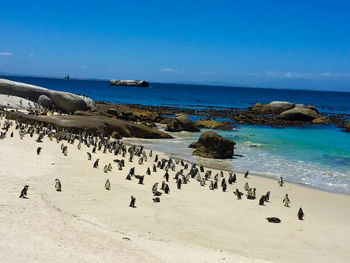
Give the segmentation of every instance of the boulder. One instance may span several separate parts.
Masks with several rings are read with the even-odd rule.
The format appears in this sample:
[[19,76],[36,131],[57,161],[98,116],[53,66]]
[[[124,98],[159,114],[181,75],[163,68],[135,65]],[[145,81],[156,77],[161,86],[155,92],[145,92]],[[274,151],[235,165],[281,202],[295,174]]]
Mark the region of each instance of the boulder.
[[193,121],[184,114],[180,113],[175,115],[175,119],[180,125],[184,131],[195,132],[199,132],[200,130]]
[[291,109],[294,108],[295,104],[293,103],[282,101],[273,101],[269,103],[264,105],[263,105],[261,109],[262,113],[266,113],[279,114],[283,112]]
[[193,142],[187,147],[189,148],[196,149],[197,147],[197,142]]
[[228,122],[222,122],[215,120],[199,120],[195,122],[196,126],[200,128],[212,129],[223,130],[231,130],[233,129],[233,125]]
[[196,150],[194,150],[193,155],[195,155],[207,158],[224,159],[228,158],[232,158],[234,154],[234,150],[235,142],[231,140],[227,139],[212,131],[211,131],[202,134],[199,138],[196,146]]
[[345,126],[345,131],[350,132],[350,120]]
[[35,109],[33,101],[28,100],[20,97],[8,95],[0,94],[0,107],[3,108],[20,109],[27,110]]
[[328,125],[332,123],[330,119],[329,119],[325,117],[322,116],[318,117],[312,120],[312,124],[323,125]]
[[62,110],[65,112],[72,112],[80,110],[84,111],[88,109],[87,105],[84,99],[83,99],[79,96],[78,95],[66,92],[52,91],[51,90],[51,95],[50,97],[54,103],[56,107],[57,108]]
[[111,80],[110,83],[111,86],[128,86],[145,87],[149,87],[149,83],[147,81],[139,80]]
[[304,121],[308,122],[313,120],[319,117],[317,113],[313,110],[306,108],[292,108],[294,109],[287,110],[283,112],[279,115],[282,119],[293,121]]
[[89,108],[94,110],[94,102],[89,98],[66,92],[56,91],[37,86],[19,82],[4,79],[0,79],[0,94],[12,95],[30,100],[34,102],[39,102],[39,97],[43,95],[47,97],[41,97],[45,99],[40,99],[44,103],[51,103],[47,100],[50,99],[53,103],[56,108],[65,112],[73,112],[79,110],[83,111]]
[[173,119],[172,120],[168,122],[166,127],[165,130],[171,132],[178,132],[183,131],[183,129],[179,122],[177,120]]
[[70,115],[60,115],[40,116],[30,115],[19,112],[8,113],[7,118],[16,120],[22,123],[42,123],[45,125],[51,125],[54,127],[58,127],[77,132],[86,131],[97,135],[102,133],[107,136],[113,135],[113,132],[117,132],[121,136],[126,137],[149,138],[172,138],[172,136],[157,129],[151,128],[144,125],[134,123],[113,118],[106,117],[101,115],[88,116]]
[[40,95],[37,102],[42,106],[46,108],[49,108],[50,109],[54,107],[54,103],[48,96],[44,95]]

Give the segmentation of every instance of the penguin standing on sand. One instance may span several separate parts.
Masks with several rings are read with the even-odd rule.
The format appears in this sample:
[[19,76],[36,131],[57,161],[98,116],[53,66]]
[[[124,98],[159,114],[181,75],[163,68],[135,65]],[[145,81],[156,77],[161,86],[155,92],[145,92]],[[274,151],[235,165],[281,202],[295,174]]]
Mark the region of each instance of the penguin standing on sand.
[[280,180],[278,181],[278,185],[282,187],[284,183],[283,177],[280,177]]
[[107,179],[105,183],[105,188],[106,190],[110,190],[111,189],[111,185],[109,179]]
[[129,206],[130,207],[135,208],[136,199],[133,195],[130,197],[131,199]]
[[88,158],[89,162],[91,159],[91,155],[88,151],[87,153]]
[[21,198],[27,199],[27,191],[29,187],[29,185],[25,185],[21,192],[20,196],[18,197]]
[[284,206],[289,207],[290,201],[287,193],[285,197],[283,200]]
[[42,147],[38,147],[37,150],[37,155],[40,155],[40,153],[42,149]]
[[297,215],[298,215],[298,219],[301,220],[303,220],[304,214],[304,213],[301,207],[300,208]]
[[259,205],[264,206],[264,204],[266,197],[263,195],[262,195],[259,201]]
[[244,174],[244,178],[247,178],[249,174],[249,171],[246,171],[245,176]]
[[250,189],[249,186],[248,182],[246,182],[246,184],[244,186],[244,190],[247,191]]
[[55,179],[55,187],[56,191],[61,191],[61,183],[59,179]]
[[94,162],[93,166],[94,168],[98,168],[99,163],[99,159],[98,159]]

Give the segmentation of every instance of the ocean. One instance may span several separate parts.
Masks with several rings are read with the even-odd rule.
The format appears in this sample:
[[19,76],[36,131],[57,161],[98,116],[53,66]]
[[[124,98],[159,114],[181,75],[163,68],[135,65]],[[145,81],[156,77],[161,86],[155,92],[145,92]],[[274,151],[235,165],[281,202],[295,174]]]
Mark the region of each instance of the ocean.
[[[300,128],[293,127],[280,129],[262,126],[255,126],[243,125],[231,131],[219,131],[218,133],[237,142],[235,153],[245,156],[229,160],[214,161],[224,168],[239,172],[247,170],[256,175],[278,178],[282,176],[288,181],[299,183],[327,191],[350,194],[350,133],[346,133],[333,126],[305,127]],[[0,77],[41,86],[46,88],[86,95],[97,101],[107,101],[115,103],[126,103],[161,106],[169,105],[187,108],[199,108],[208,106],[245,108],[253,105],[257,102],[266,103],[276,100],[315,105],[322,112],[345,113],[350,115],[350,93],[344,92],[334,92],[253,88],[157,83],[150,83],[150,88],[128,87],[111,87],[107,80],[71,80],[67,81],[62,79],[7,76]],[[174,156],[190,160],[196,160],[191,154],[192,150],[187,147],[191,142],[196,141],[201,133],[194,133],[182,132],[172,134],[176,137],[171,140],[153,140],[127,139],[136,142],[141,142],[152,149],[164,151]],[[200,157],[197,161],[204,161]],[[210,164],[211,160],[204,160]]]

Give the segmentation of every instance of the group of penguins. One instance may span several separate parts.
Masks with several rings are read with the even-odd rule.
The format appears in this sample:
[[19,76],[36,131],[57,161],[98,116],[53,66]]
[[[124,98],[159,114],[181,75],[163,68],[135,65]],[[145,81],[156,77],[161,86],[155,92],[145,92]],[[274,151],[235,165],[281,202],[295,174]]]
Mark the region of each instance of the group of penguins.
[[[113,140],[109,137],[102,135],[97,136],[83,131],[79,133],[75,133],[49,125],[46,128],[42,123],[26,124],[15,122],[15,128],[19,133],[21,140],[27,133],[31,138],[35,135],[37,143],[41,142],[46,135],[51,141],[55,140],[58,143],[65,141],[68,145],[61,144],[61,150],[63,155],[68,156],[68,146],[78,140],[77,149],[81,150],[83,143],[86,147],[91,149],[91,153],[87,152],[88,161],[92,161],[92,154],[98,151],[103,151],[103,153],[112,153],[117,156],[120,155],[124,158],[127,158],[129,162],[133,162],[137,158],[138,165],[143,165],[149,158],[153,158],[153,153],[151,149],[148,155],[142,145],[126,147],[120,140]],[[169,158],[169,159],[164,158],[160,159],[156,154],[152,166],[152,172],[156,173],[157,169],[164,170],[163,180],[160,187],[158,181],[152,185],[153,202],[160,202],[160,195],[170,193],[169,181],[170,179],[169,171],[176,171],[176,166],[180,166],[180,170],[176,172],[174,178],[177,189],[181,189],[182,185],[190,183],[190,179],[194,179],[203,187],[209,183],[209,190],[214,190],[220,187],[224,193],[227,189],[227,184],[233,185],[237,180],[236,174],[229,170],[227,182],[223,170],[213,176],[212,171],[207,169],[206,172],[203,166],[181,160]],[[143,184],[145,175],[139,175],[135,174],[135,167],[130,169],[125,179],[128,180],[137,179],[139,184]],[[244,186],[247,199],[256,200],[256,188],[250,188],[248,182]],[[11,121],[5,120],[1,128],[0,139],[4,139],[12,123]],[[261,196],[259,200],[259,205],[264,206],[264,202],[269,202],[270,196],[270,190],[266,194]],[[113,160],[117,165],[118,170],[122,170],[125,165],[124,159],[117,159]],[[29,186],[25,185],[20,194],[19,198],[26,198]],[[62,186],[60,180],[56,178],[55,183],[55,191],[62,191]],[[243,194],[237,187],[233,192],[236,196],[238,200],[242,199]],[[265,218],[270,222],[277,223],[281,222],[280,218],[274,217]],[[136,207],[136,198],[132,195],[130,198],[130,207]],[[287,193],[283,201],[284,206],[289,207],[290,201]],[[103,168],[105,173],[112,171],[112,165],[110,163]],[[304,213],[301,207],[297,214],[299,220],[303,220]],[[112,186],[108,178],[105,183],[105,189],[110,190]],[[94,168],[99,168],[99,158],[92,163]],[[284,184],[282,176],[278,183],[282,188]],[[151,175],[151,168],[147,167],[146,175]],[[36,154],[40,155],[42,148],[38,146]],[[243,178],[248,178],[249,172],[247,171]],[[10,136],[13,137],[13,131]]]

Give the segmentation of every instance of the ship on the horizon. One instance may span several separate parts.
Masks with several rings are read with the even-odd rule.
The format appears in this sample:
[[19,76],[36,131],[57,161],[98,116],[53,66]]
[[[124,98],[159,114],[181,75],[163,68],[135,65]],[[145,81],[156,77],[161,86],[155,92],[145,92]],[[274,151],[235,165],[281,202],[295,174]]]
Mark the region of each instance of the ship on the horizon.
[[70,78],[69,74],[63,78],[66,80],[70,80]]

